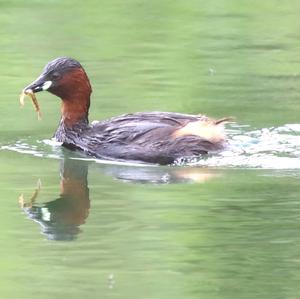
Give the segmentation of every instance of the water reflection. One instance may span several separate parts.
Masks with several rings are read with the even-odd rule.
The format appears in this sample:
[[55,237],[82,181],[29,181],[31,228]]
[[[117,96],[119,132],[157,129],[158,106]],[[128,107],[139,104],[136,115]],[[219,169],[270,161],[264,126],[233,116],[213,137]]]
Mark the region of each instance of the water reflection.
[[[39,181],[30,199],[25,199],[22,194],[19,198],[19,202],[22,209],[29,218],[40,224],[42,233],[50,240],[74,240],[80,232],[80,226],[85,223],[89,213],[90,203],[88,181],[88,168],[91,162],[67,156],[60,162],[60,195],[56,198],[45,203],[39,203],[39,198],[42,202],[42,188]],[[128,182],[137,183],[165,184],[176,183],[203,183],[219,175],[217,172],[203,168],[181,167],[166,167],[107,165],[99,165],[98,169],[103,173],[119,180]]]
[[87,180],[88,168],[88,164],[83,161],[75,161],[71,159],[65,159],[61,161],[61,167],[60,172],[61,180],[60,184],[61,192],[59,196],[53,200],[40,204],[37,201],[40,189],[39,183],[30,200],[26,202],[22,195],[19,201],[22,208],[29,218],[39,223],[41,226],[42,233],[46,235],[49,240],[74,240],[80,231],[79,226],[85,223],[86,218],[88,217],[90,205],[88,184]]
[[166,166],[162,167],[158,166],[138,166],[140,167],[133,166],[111,165],[102,165],[101,168],[104,173],[113,177],[119,180],[135,183],[142,183],[163,184],[186,183],[205,183],[206,181],[219,175],[217,172],[209,169],[198,167],[182,167]]

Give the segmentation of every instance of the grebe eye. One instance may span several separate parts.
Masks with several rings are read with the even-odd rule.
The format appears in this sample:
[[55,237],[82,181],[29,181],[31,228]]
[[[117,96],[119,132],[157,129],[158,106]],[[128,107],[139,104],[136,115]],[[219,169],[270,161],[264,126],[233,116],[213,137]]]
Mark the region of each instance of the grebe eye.
[[55,72],[51,75],[51,79],[53,80],[57,80],[56,81],[60,79],[61,78],[61,74],[57,72]]

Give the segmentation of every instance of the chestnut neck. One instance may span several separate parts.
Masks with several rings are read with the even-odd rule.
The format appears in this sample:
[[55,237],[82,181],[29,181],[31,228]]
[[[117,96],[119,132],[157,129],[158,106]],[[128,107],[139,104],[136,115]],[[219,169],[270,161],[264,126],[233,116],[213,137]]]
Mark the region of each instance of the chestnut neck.
[[60,91],[58,95],[62,99],[61,112],[61,122],[68,128],[72,128],[77,124],[84,123],[88,124],[88,115],[90,104],[90,97],[92,90],[89,80],[84,70],[80,68],[75,69],[64,76],[61,83],[64,89]]
[[65,125],[66,127],[71,128],[75,125],[82,122],[86,122],[88,125],[88,114],[90,102],[90,97],[85,95],[78,94],[74,95],[73,95],[71,99],[62,99],[61,112],[61,120]]

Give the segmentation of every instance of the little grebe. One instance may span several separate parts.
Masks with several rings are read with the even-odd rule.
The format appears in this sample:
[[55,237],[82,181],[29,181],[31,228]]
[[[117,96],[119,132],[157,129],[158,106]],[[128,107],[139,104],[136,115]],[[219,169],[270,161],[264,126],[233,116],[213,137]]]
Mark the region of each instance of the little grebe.
[[49,62],[45,67],[41,75],[23,90],[23,94],[31,94],[34,98],[34,93],[46,90],[62,99],[60,123],[55,134],[56,140],[63,143],[65,147],[72,149],[79,149],[90,155],[98,158],[141,161],[162,164],[171,164],[177,159],[183,157],[198,156],[223,149],[226,143],[223,125],[229,118],[214,120],[202,115],[194,115],[164,112],[142,112],[123,115],[107,120],[89,124],[88,115],[92,90],[87,74],[79,62],[71,58],[61,57]]

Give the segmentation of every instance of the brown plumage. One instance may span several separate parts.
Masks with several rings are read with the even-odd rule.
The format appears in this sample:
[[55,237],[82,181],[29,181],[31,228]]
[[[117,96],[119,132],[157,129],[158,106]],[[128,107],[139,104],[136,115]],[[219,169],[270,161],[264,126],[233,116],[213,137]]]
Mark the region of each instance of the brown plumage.
[[95,157],[107,159],[130,160],[162,164],[172,164],[177,158],[202,155],[223,149],[226,143],[223,125],[229,118],[214,120],[202,115],[194,115],[164,112],[142,112],[131,114],[123,115],[104,121],[89,125],[88,120],[88,114],[90,103],[91,86],[88,78],[83,68],[76,60],[68,58],[57,58],[47,64],[43,72],[38,79],[25,88],[24,92],[36,92],[47,90],[62,99],[62,117],[58,128],[55,134],[55,138],[68,148],[81,150]]

